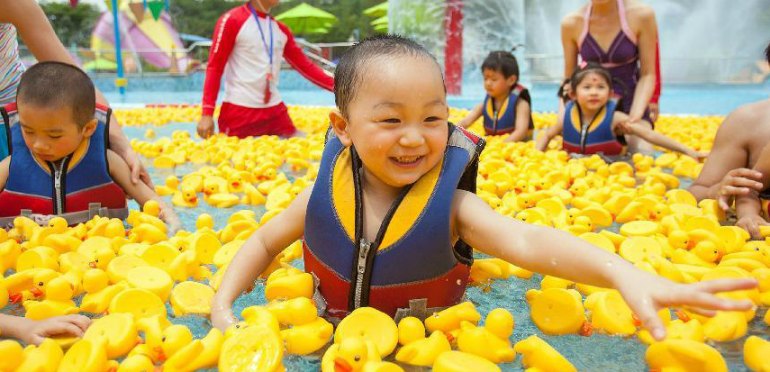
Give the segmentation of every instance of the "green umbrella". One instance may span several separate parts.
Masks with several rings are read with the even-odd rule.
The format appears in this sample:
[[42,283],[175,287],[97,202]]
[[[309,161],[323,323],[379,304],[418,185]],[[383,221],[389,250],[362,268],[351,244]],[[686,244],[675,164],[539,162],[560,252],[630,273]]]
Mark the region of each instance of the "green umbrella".
[[369,8],[363,11],[363,14],[368,16],[371,17],[380,18],[378,17],[386,16],[388,12],[388,2],[384,2]]
[[337,22],[337,18],[332,14],[320,9],[314,7],[305,3],[301,4],[275,17],[275,19],[280,21],[287,25],[294,33],[301,34],[315,34],[328,32],[328,29]]

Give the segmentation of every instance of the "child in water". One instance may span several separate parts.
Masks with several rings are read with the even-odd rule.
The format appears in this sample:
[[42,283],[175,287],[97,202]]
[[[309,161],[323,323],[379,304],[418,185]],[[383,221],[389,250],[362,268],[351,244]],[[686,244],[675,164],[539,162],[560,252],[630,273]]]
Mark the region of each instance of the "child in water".
[[531,116],[531,98],[528,90],[519,84],[519,66],[514,55],[506,51],[492,51],[485,59],[481,67],[484,80],[484,87],[487,94],[483,102],[472,109],[464,119],[457,123],[458,127],[466,128],[470,126],[482,115],[486,135],[498,135],[509,134],[503,141],[525,141],[531,139],[533,124]]
[[753,303],[719,298],[714,293],[756,287],[754,279],[710,281],[684,285],[642,271],[617,255],[609,253],[563,231],[528,224],[500,215],[473,193],[478,155],[484,145],[484,141],[449,123],[445,87],[441,70],[434,57],[415,41],[390,35],[365,40],[349,49],[340,60],[335,73],[335,98],[337,106],[330,114],[331,123],[316,183],[298,195],[288,208],[256,230],[232,260],[213,299],[211,317],[213,325],[222,330],[236,322],[231,305],[283,249],[298,239],[303,239],[305,270],[319,278],[318,290],[326,303],[326,316],[339,319],[358,307],[371,306],[393,316],[415,299],[425,299],[428,308],[445,307],[461,302],[469,277],[472,252],[468,245],[479,251],[533,271],[591,285],[617,289],[657,340],[664,338],[665,328],[655,312],[663,307],[682,304],[713,315],[713,310],[747,310]]
[[634,123],[629,123],[627,114],[616,110],[617,102],[609,99],[612,95],[612,81],[609,72],[598,64],[588,63],[573,74],[570,80],[570,96],[572,100],[567,103],[563,115],[554,126],[548,128],[538,139],[535,147],[543,152],[552,138],[559,134],[563,135],[563,149],[571,153],[584,154],[602,153],[609,156],[622,155],[626,152],[626,136],[635,135],[653,144],[673,151],[677,151],[697,159],[705,157],[705,153],[698,152],[653,130],[652,124],[644,120]]

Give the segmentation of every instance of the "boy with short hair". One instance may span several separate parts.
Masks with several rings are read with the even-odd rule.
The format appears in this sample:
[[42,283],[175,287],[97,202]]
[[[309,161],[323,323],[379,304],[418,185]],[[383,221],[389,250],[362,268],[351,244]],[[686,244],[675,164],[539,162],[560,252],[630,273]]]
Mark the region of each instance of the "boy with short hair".
[[666,332],[656,313],[657,309],[678,303],[712,315],[715,310],[746,310],[753,305],[748,301],[732,301],[715,297],[716,292],[756,287],[756,280],[723,280],[684,285],[641,271],[617,255],[610,254],[562,231],[526,224],[498,214],[471,192],[477,157],[483,145],[478,138],[448,123],[445,83],[438,63],[420,44],[397,36],[385,36],[363,41],[350,49],[341,59],[335,73],[335,95],[337,108],[330,113],[333,133],[328,135],[316,184],[302,192],[287,209],[257,229],[232,260],[212,302],[212,324],[222,330],[235,322],[231,307],[233,302],[285,247],[304,236],[305,269],[320,278],[318,290],[326,302],[328,316],[340,317],[360,306],[372,306],[394,316],[399,309],[408,308],[410,299],[426,299],[428,308],[449,306],[460,302],[467,283],[472,252],[463,242],[483,252],[530,270],[596,286],[616,288],[658,341]]
[[32,215],[43,221],[53,215],[61,215],[72,225],[87,221],[95,213],[120,218],[126,218],[126,195],[132,197],[142,206],[149,200],[157,200],[161,207],[161,216],[174,232],[181,225],[175,213],[144,183],[131,183],[129,167],[122,158],[108,148],[108,125],[95,118],[96,107],[93,83],[88,76],[75,66],[58,62],[42,62],[33,66],[23,74],[18,89],[16,111],[3,112],[4,119],[10,124],[11,155],[0,162],[0,216],[9,220],[23,213]]

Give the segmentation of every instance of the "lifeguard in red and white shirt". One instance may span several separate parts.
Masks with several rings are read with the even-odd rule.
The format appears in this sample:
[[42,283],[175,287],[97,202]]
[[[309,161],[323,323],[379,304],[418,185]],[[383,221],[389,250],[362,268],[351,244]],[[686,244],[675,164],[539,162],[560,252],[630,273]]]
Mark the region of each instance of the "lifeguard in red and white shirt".
[[278,4],[280,0],[252,0],[230,10],[220,17],[215,28],[205,78],[202,105],[202,118],[198,125],[198,133],[204,138],[213,134],[213,115],[223,73],[225,88],[219,119],[219,131],[228,135],[241,137],[267,135],[291,136],[296,130],[277,89],[282,59],[286,60],[292,67],[310,81],[324,89],[332,91],[334,83],[333,77],[311,62],[297,45],[291,32],[286,25],[273,19],[268,13],[270,9]]

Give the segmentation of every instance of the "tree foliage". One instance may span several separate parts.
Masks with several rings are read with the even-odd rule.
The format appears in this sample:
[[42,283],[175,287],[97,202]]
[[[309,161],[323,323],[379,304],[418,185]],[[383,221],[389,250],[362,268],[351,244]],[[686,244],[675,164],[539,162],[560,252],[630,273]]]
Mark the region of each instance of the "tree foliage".
[[73,9],[68,3],[47,3],[41,5],[59,38],[65,46],[77,45],[79,47],[88,47],[90,44],[90,39],[92,31],[100,13],[98,9],[91,5],[81,3]]

